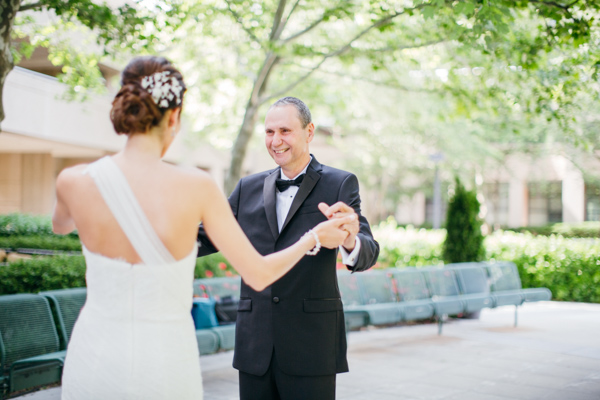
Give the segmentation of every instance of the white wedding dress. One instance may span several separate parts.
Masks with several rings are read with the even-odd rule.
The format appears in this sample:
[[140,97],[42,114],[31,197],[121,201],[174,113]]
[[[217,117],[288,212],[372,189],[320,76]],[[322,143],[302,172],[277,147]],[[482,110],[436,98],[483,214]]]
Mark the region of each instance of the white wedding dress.
[[87,300],[75,325],[68,348],[62,379],[62,400],[176,399],[181,400],[202,400],[202,384],[198,350],[191,312],[193,293],[193,277],[197,248],[177,262],[165,247],[148,221],[120,169],[109,156],[89,165],[86,171],[94,180],[108,206],[143,262],[138,265],[92,253],[83,247],[86,262]]

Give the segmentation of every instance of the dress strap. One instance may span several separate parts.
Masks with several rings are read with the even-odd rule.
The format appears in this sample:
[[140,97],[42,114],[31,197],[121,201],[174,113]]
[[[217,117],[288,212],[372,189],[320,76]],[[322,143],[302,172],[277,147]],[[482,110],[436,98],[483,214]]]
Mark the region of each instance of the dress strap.
[[93,179],[107,205],[133,247],[141,258],[144,264],[160,264],[176,262],[174,258],[162,242],[146,217],[125,176],[111,157],[106,156],[89,165],[83,173],[88,173]]

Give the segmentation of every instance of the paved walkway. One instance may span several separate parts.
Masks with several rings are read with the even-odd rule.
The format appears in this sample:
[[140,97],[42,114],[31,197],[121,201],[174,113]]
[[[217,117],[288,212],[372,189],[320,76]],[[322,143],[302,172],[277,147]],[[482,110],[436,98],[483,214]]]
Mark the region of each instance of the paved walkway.
[[[437,325],[430,324],[374,329],[350,333],[348,357],[351,373],[338,375],[337,400],[513,400],[600,400],[600,304],[546,302],[526,305],[519,310],[519,327],[513,328],[514,306],[482,311],[480,320],[453,320],[444,326],[443,336],[437,336]],[[206,400],[238,400],[237,372],[231,368],[232,352],[201,357]],[[60,400],[60,387],[19,397],[18,400]]]

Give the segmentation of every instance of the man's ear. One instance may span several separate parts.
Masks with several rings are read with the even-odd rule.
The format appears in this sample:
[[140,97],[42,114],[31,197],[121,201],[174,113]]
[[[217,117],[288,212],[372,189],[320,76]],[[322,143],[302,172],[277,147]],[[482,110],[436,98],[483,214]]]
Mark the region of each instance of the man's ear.
[[307,143],[309,143],[313,140],[314,136],[315,125],[312,122],[308,124],[307,128],[308,130]]

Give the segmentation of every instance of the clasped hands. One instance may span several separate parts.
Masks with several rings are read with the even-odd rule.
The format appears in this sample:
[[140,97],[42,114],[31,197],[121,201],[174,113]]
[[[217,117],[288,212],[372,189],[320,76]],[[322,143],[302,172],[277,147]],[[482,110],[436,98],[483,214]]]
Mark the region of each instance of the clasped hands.
[[328,221],[323,222],[315,227],[320,240],[323,247],[331,249],[336,248],[341,245],[350,253],[354,248],[356,241],[356,236],[359,231],[359,223],[358,216],[354,209],[342,202],[338,202],[331,206],[323,202],[318,205],[319,210],[324,214]]

